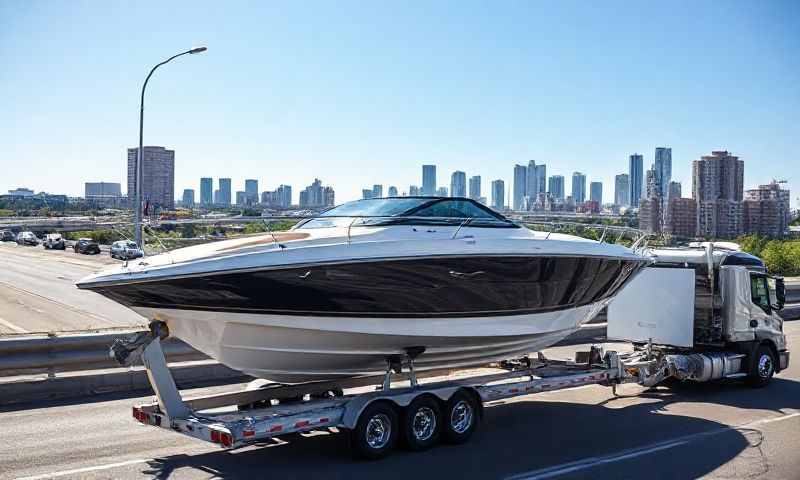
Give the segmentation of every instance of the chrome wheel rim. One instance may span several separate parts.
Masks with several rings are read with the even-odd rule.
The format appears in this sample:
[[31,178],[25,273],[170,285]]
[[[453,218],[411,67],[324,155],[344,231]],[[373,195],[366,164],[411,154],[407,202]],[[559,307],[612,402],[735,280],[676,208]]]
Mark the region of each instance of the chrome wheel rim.
[[453,407],[450,418],[451,429],[457,433],[461,434],[467,431],[472,424],[473,412],[471,405],[466,400],[461,400]]
[[386,446],[389,441],[391,433],[391,422],[389,418],[386,414],[381,413],[374,416],[368,421],[365,432],[365,439],[367,444],[374,449],[380,449]]
[[436,428],[436,419],[434,411],[429,407],[421,407],[415,413],[412,422],[412,430],[414,435],[417,440],[424,441],[431,438]]
[[760,357],[758,367],[758,373],[761,378],[767,378],[771,375],[773,367],[773,363],[771,357],[765,354]]

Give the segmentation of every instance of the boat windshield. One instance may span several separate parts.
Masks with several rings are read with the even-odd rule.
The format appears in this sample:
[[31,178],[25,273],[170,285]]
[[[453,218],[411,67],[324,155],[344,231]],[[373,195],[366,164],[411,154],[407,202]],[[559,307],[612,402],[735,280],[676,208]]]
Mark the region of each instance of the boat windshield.
[[315,218],[301,223],[295,228],[319,228],[339,226],[388,225],[406,224],[411,225],[466,225],[474,227],[516,227],[516,225],[501,215],[478,203],[473,200],[460,198],[410,197],[397,197],[359,200],[346,203],[327,210]]

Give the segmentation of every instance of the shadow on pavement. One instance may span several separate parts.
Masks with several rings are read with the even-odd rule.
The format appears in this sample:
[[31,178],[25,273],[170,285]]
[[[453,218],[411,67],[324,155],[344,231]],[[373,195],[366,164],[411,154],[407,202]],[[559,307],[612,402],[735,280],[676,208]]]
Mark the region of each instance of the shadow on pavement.
[[[316,478],[416,478],[437,475],[465,478],[503,478],[587,458],[613,454],[703,432],[716,432],[711,436],[696,437],[677,450],[668,449],[636,458],[640,462],[652,461],[647,471],[647,478],[695,478],[711,472],[747,449],[753,449],[761,457],[759,432],[733,429],[717,422],[698,418],[662,413],[672,402],[701,402],[772,411],[800,407],[800,382],[777,378],[767,389],[752,390],[736,385],[694,385],[671,389],[662,387],[637,396],[657,401],[614,407],[615,399],[599,405],[560,402],[522,401],[487,407],[484,421],[469,444],[460,446],[440,445],[426,452],[414,453],[398,450],[384,460],[373,462],[355,462],[350,457],[346,433],[335,434],[324,432],[305,438],[284,438],[285,443],[251,447],[232,452],[215,452],[191,456],[183,455],[165,457],[153,461],[141,470],[143,474],[163,479],[195,470],[207,472],[222,478],[262,475]],[[579,477],[591,475],[592,469],[572,473]],[[613,462],[624,469],[625,463]],[[675,461],[669,460],[674,453]]]

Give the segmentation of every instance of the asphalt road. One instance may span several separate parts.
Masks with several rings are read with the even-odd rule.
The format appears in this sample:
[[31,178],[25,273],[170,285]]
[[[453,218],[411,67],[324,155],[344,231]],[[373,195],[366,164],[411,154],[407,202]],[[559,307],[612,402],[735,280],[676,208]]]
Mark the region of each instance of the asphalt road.
[[135,326],[146,324],[145,320],[130,310],[91,292],[78,290],[73,283],[80,278],[119,262],[106,254],[90,255],[75,254],[70,248],[65,251],[45,250],[41,247],[21,246],[11,242],[0,242],[0,335],[103,329]]
[[[800,478],[800,367],[797,360],[765,389],[751,389],[739,384],[690,384],[647,391],[634,384],[621,387],[616,398],[608,387],[593,386],[523,397],[487,406],[481,428],[466,446],[439,446],[421,454],[399,451],[379,462],[358,462],[351,460],[344,433],[321,432],[302,438],[294,435],[273,443],[228,452],[172,432],[137,424],[130,416],[130,407],[146,398],[93,397],[80,404],[62,403],[19,405],[0,410],[0,478],[166,478],[189,479],[212,478],[425,478],[429,477],[542,479],[547,478],[748,478],[787,479]],[[785,324],[790,346],[800,345],[800,320]],[[552,358],[565,357],[578,347],[560,347],[547,352]],[[198,394],[233,388],[229,386],[193,391]]]

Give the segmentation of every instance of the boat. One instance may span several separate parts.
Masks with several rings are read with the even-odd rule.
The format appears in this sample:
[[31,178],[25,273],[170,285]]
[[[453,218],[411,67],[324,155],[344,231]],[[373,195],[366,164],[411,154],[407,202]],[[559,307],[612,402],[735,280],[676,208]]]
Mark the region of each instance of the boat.
[[624,246],[556,233],[531,230],[472,199],[441,197],[399,197],[351,201],[304,219],[287,231],[266,233],[188,247],[126,263],[80,280],[76,286],[99,293],[149,319],[166,323],[169,333],[227,366],[253,376],[283,383],[292,383],[379,374],[387,370],[387,359],[413,352],[416,371],[466,367],[520,357],[558,343],[597,315],[649,260]]

